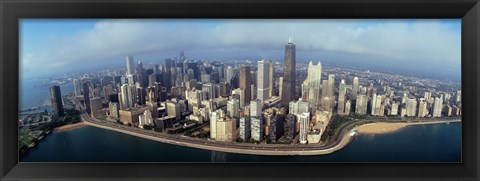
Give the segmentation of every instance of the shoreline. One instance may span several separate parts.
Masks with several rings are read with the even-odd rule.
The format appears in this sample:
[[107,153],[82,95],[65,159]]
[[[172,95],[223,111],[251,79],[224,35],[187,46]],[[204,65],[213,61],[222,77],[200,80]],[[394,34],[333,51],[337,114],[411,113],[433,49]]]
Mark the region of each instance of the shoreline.
[[419,125],[438,124],[447,124],[457,122],[461,122],[461,120],[449,120],[445,121],[437,120],[431,120],[433,121],[407,122],[380,122],[370,123],[358,126],[359,127],[355,128],[360,134],[379,134],[390,133],[398,131],[406,127],[411,126]]
[[54,132],[60,132],[67,131],[79,128],[86,126],[85,122],[82,121],[82,122],[75,123],[61,126],[59,127],[54,128],[53,131]]
[[[84,121],[84,124],[125,134],[141,138],[164,143],[174,145],[194,148],[213,151],[218,151],[230,153],[256,155],[274,156],[315,155],[326,155],[342,149],[350,143],[357,134],[350,134],[353,132],[361,134],[379,134],[397,131],[407,126],[415,125],[434,124],[446,124],[452,122],[461,122],[461,120],[454,120],[444,121],[434,120],[436,121],[414,122],[378,122],[365,124],[342,131],[343,133],[340,138],[336,142],[336,144],[324,147],[313,144],[314,145],[298,145],[294,147],[290,147],[282,145],[277,147],[272,145],[242,144],[235,144],[238,146],[245,146],[243,147],[225,147],[214,144],[218,141],[209,141],[205,140],[205,143],[198,143],[178,140],[174,137],[160,137],[153,135],[149,135],[127,130],[104,125],[88,121]],[[389,125],[388,129],[383,128],[384,125]],[[284,148],[291,148],[289,149],[282,149]],[[317,149],[311,149],[313,148],[319,148]]]
[[[89,122],[86,121],[85,124],[96,127],[126,134],[150,140],[174,145],[194,148],[212,151],[217,151],[230,153],[243,154],[255,155],[274,156],[289,156],[300,155],[304,156],[313,155],[323,155],[332,153],[341,149],[350,143],[355,135],[350,135],[350,131],[346,132],[338,144],[332,147],[322,149],[314,150],[301,150],[303,149],[295,150],[273,150],[258,148],[256,148],[262,145],[249,145],[248,144],[249,148],[233,148],[217,146],[205,144],[201,144],[185,142],[181,142],[174,140],[147,135],[137,133],[121,129],[114,128],[107,126],[102,125]],[[277,148],[286,147],[284,146],[280,146]]]

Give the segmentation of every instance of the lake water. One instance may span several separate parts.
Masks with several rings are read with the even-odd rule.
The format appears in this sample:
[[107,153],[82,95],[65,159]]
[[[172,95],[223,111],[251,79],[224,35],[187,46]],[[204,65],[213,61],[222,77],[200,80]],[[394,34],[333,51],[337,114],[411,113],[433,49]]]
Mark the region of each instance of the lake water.
[[419,125],[407,127],[399,131],[391,133],[374,135],[357,135],[352,142],[343,149],[328,155],[306,156],[263,156],[236,154],[204,150],[173,145],[157,142],[91,126],[87,126],[69,131],[53,133],[49,135],[20,159],[21,162],[461,162],[461,123],[452,123],[448,124]]

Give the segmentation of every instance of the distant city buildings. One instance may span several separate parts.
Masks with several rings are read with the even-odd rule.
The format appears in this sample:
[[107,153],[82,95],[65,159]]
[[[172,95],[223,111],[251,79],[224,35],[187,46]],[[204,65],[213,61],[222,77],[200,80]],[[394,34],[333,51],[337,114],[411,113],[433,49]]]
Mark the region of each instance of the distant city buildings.
[[[387,116],[392,119],[419,119],[461,116],[461,90],[428,87],[428,81],[416,78],[359,69],[323,67],[320,61],[296,65],[296,46],[290,38],[285,47],[284,63],[267,60],[230,61],[226,62],[208,60],[196,61],[187,59],[183,51],[178,58],[166,58],[164,64],[134,63],[133,56],[126,56],[126,70],[104,72],[90,76],[86,75],[71,80],[74,88],[73,94],[77,97],[82,97],[86,112],[96,119],[108,120],[142,128],[152,128],[172,134],[183,134],[188,136],[227,142],[241,141],[246,142],[257,142],[269,144],[285,143],[300,144],[319,144],[323,134],[328,130],[332,120],[344,117],[355,120],[370,119],[382,119]],[[60,89],[53,86],[50,91],[52,98],[52,109],[55,115],[63,115],[63,108]]]

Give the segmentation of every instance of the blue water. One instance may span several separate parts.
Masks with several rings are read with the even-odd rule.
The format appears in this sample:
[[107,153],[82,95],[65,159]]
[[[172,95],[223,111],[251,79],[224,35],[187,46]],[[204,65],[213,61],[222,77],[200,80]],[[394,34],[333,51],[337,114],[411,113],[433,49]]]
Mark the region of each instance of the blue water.
[[341,150],[328,155],[308,156],[263,156],[236,154],[204,150],[178,146],[156,142],[104,129],[88,126],[64,132],[53,133],[47,137],[20,159],[21,162],[461,162],[461,123],[451,123],[449,124],[421,125],[407,127],[399,131],[392,133],[373,135],[358,135],[351,143]]
[[[19,109],[24,110],[29,109],[35,106],[42,106],[51,104],[50,99],[50,95],[49,90],[52,85],[48,85],[36,86],[49,81],[47,80],[49,79],[38,78],[34,79],[21,79],[19,83]],[[73,85],[70,81],[65,84],[60,85],[62,96],[73,92]]]

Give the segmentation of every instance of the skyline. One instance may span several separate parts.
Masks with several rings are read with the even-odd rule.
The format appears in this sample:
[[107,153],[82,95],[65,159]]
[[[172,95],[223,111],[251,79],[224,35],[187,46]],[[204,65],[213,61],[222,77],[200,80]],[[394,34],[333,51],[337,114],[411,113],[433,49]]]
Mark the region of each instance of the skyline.
[[[134,55],[138,61],[163,63],[164,58],[173,58],[181,50],[185,51],[188,59],[200,60],[242,59],[260,60],[264,58],[270,60],[283,62],[283,45],[290,36],[297,46],[297,62],[306,63],[311,60],[318,62],[368,65],[390,69],[415,71],[427,74],[443,74],[455,80],[460,79],[460,20],[265,20],[187,20],[183,19],[157,20],[31,20],[25,19],[20,21],[20,61],[21,77],[44,76],[46,71],[38,70],[39,66],[45,67],[47,73],[65,73],[98,66],[97,62],[102,61],[102,65],[115,65],[123,62],[126,55]],[[269,33],[259,33],[260,29]]]

